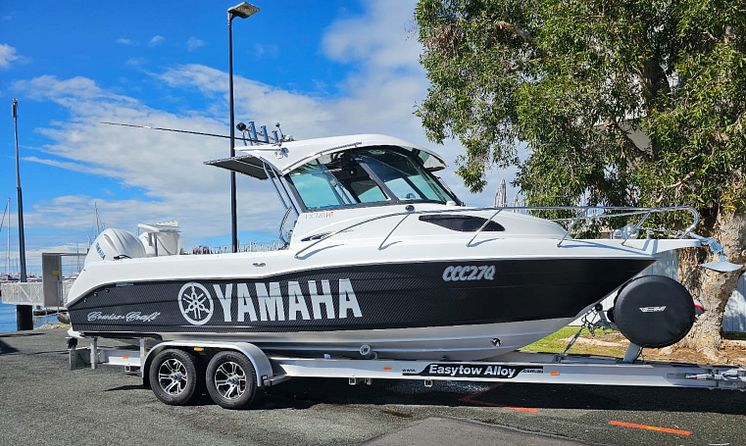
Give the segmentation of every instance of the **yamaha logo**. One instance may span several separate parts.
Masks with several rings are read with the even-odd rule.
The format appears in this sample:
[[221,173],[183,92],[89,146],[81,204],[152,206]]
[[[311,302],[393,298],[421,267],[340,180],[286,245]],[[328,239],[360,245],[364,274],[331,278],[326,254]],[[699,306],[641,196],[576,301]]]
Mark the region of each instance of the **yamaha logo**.
[[354,318],[362,318],[362,312],[350,279],[337,279],[334,288],[329,280],[312,280],[302,283],[297,281],[277,282],[209,283],[205,285],[194,281],[184,284],[179,291],[177,300],[182,315],[186,321],[193,325],[203,325],[212,320],[215,310],[222,313],[222,322],[219,314],[213,319],[213,324],[230,323],[328,320]]
[[190,323],[194,325],[203,325],[209,321],[212,316],[214,309],[213,302],[209,292],[206,287],[196,282],[190,282],[183,285],[179,293],[178,301],[180,310],[185,319]]

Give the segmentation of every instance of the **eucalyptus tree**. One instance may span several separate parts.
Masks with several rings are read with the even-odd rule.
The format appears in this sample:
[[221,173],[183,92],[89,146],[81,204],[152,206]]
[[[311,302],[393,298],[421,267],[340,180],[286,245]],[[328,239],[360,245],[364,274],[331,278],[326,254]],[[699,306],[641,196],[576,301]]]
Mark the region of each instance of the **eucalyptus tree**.
[[[439,142],[455,137],[466,147],[456,170],[471,191],[483,190],[486,171],[494,166],[519,166],[515,181],[529,205],[574,204],[581,198],[589,204],[659,206],[687,203],[696,207],[704,217],[698,231],[719,238],[733,262],[746,262],[746,63],[746,4],[736,0],[420,0],[414,12],[423,49],[421,60],[431,84],[426,97],[416,110],[430,139]],[[735,287],[739,273],[719,274],[692,267],[707,254],[687,252],[680,263],[689,286],[707,309],[683,344],[711,354],[721,345],[720,327],[726,302]],[[519,157],[515,147],[525,143],[529,155]]]

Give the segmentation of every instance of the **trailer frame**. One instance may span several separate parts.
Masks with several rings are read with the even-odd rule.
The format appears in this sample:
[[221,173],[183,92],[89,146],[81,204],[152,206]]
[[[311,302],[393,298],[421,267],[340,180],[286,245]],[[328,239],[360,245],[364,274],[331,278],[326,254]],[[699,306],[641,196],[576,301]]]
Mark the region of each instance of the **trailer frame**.
[[[152,358],[165,349],[179,349],[195,354],[211,356],[223,351],[239,352],[250,360],[255,372],[254,383],[257,389],[265,389],[291,378],[346,378],[351,386],[360,383],[370,384],[374,379],[422,381],[426,387],[431,387],[434,381],[449,381],[499,383],[593,385],[698,388],[746,391],[746,368],[733,365],[697,364],[636,360],[637,354],[628,354],[626,359],[584,355],[513,352],[489,361],[446,361],[370,359],[354,359],[328,356],[318,357],[293,357],[268,354],[259,347],[249,342],[187,340],[167,341],[139,338],[137,346],[123,347],[100,347],[98,337],[68,337],[69,363],[71,370],[87,367],[95,369],[103,365],[124,367],[126,373],[138,376],[148,385],[148,369]],[[78,347],[79,338],[89,341],[88,347]]]

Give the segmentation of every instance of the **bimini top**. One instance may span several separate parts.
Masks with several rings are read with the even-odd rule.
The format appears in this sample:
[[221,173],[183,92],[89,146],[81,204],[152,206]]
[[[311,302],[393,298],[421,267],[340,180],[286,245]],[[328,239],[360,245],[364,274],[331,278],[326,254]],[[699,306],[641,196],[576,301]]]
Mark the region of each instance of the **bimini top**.
[[380,134],[358,134],[282,142],[278,144],[269,144],[237,148],[236,157],[209,161],[204,164],[216,166],[248,175],[260,179],[268,179],[265,163],[272,167],[283,176],[306,163],[324,155],[358,148],[375,146],[382,147],[391,146],[404,148],[412,151],[423,160],[424,167],[431,172],[440,170],[446,167],[444,160],[435,152],[398,138]]

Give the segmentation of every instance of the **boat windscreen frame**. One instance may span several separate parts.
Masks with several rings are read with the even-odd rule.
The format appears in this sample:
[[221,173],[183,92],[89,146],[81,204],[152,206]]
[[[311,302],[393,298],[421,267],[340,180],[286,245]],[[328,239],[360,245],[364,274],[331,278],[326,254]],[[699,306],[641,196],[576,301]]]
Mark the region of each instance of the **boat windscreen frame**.
[[[285,208],[285,211],[279,227],[279,238],[286,243],[289,243],[289,238],[284,237],[283,229],[291,211],[295,212],[296,218],[300,216],[303,211],[303,206],[294,190],[293,186],[288,187],[284,184],[287,180],[284,176],[280,175],[273,166],[262,160],[262,165],[264,172],[271,183],[281,202]],[[280,187],[276,184],[279,183]],[[282,192],[280,190],[281,186]]]
[[[302,212],[320,212],[341,209],[350,209],[412,204],[423,203],[431,203],[446,204],[442,201],[429,199],[400,199],[372,169],[363,160],[359,162],[359,166],[367,173],[370,178],[381,190],[387,198],[387,200],[363,203],[343,204],[325,207],[308,207],[299,192],[291,177],[294,172],[310,163],[315,161],[322,165],[318,157],[295,168],[283,176],[289,187],[291,193]],[[387,151],[393,151],[407,158],[418,166],[421,174],[427,176],[427,179],[433,182],[453,201],[463,207],[463,203],[448,186],[443,184],[442,180],[425,167],[421,158],[414,152],[403,147],[391,146],[385,146]],[[347,154],[362,151],[373,149],[384,146],[366,146],[354,148],[340,152],[335,154]],[[414,190],[420,190],[416,186]],[[411,179],[406,181],[411,183]],[[421,196],[425,195],[420,192]]]

